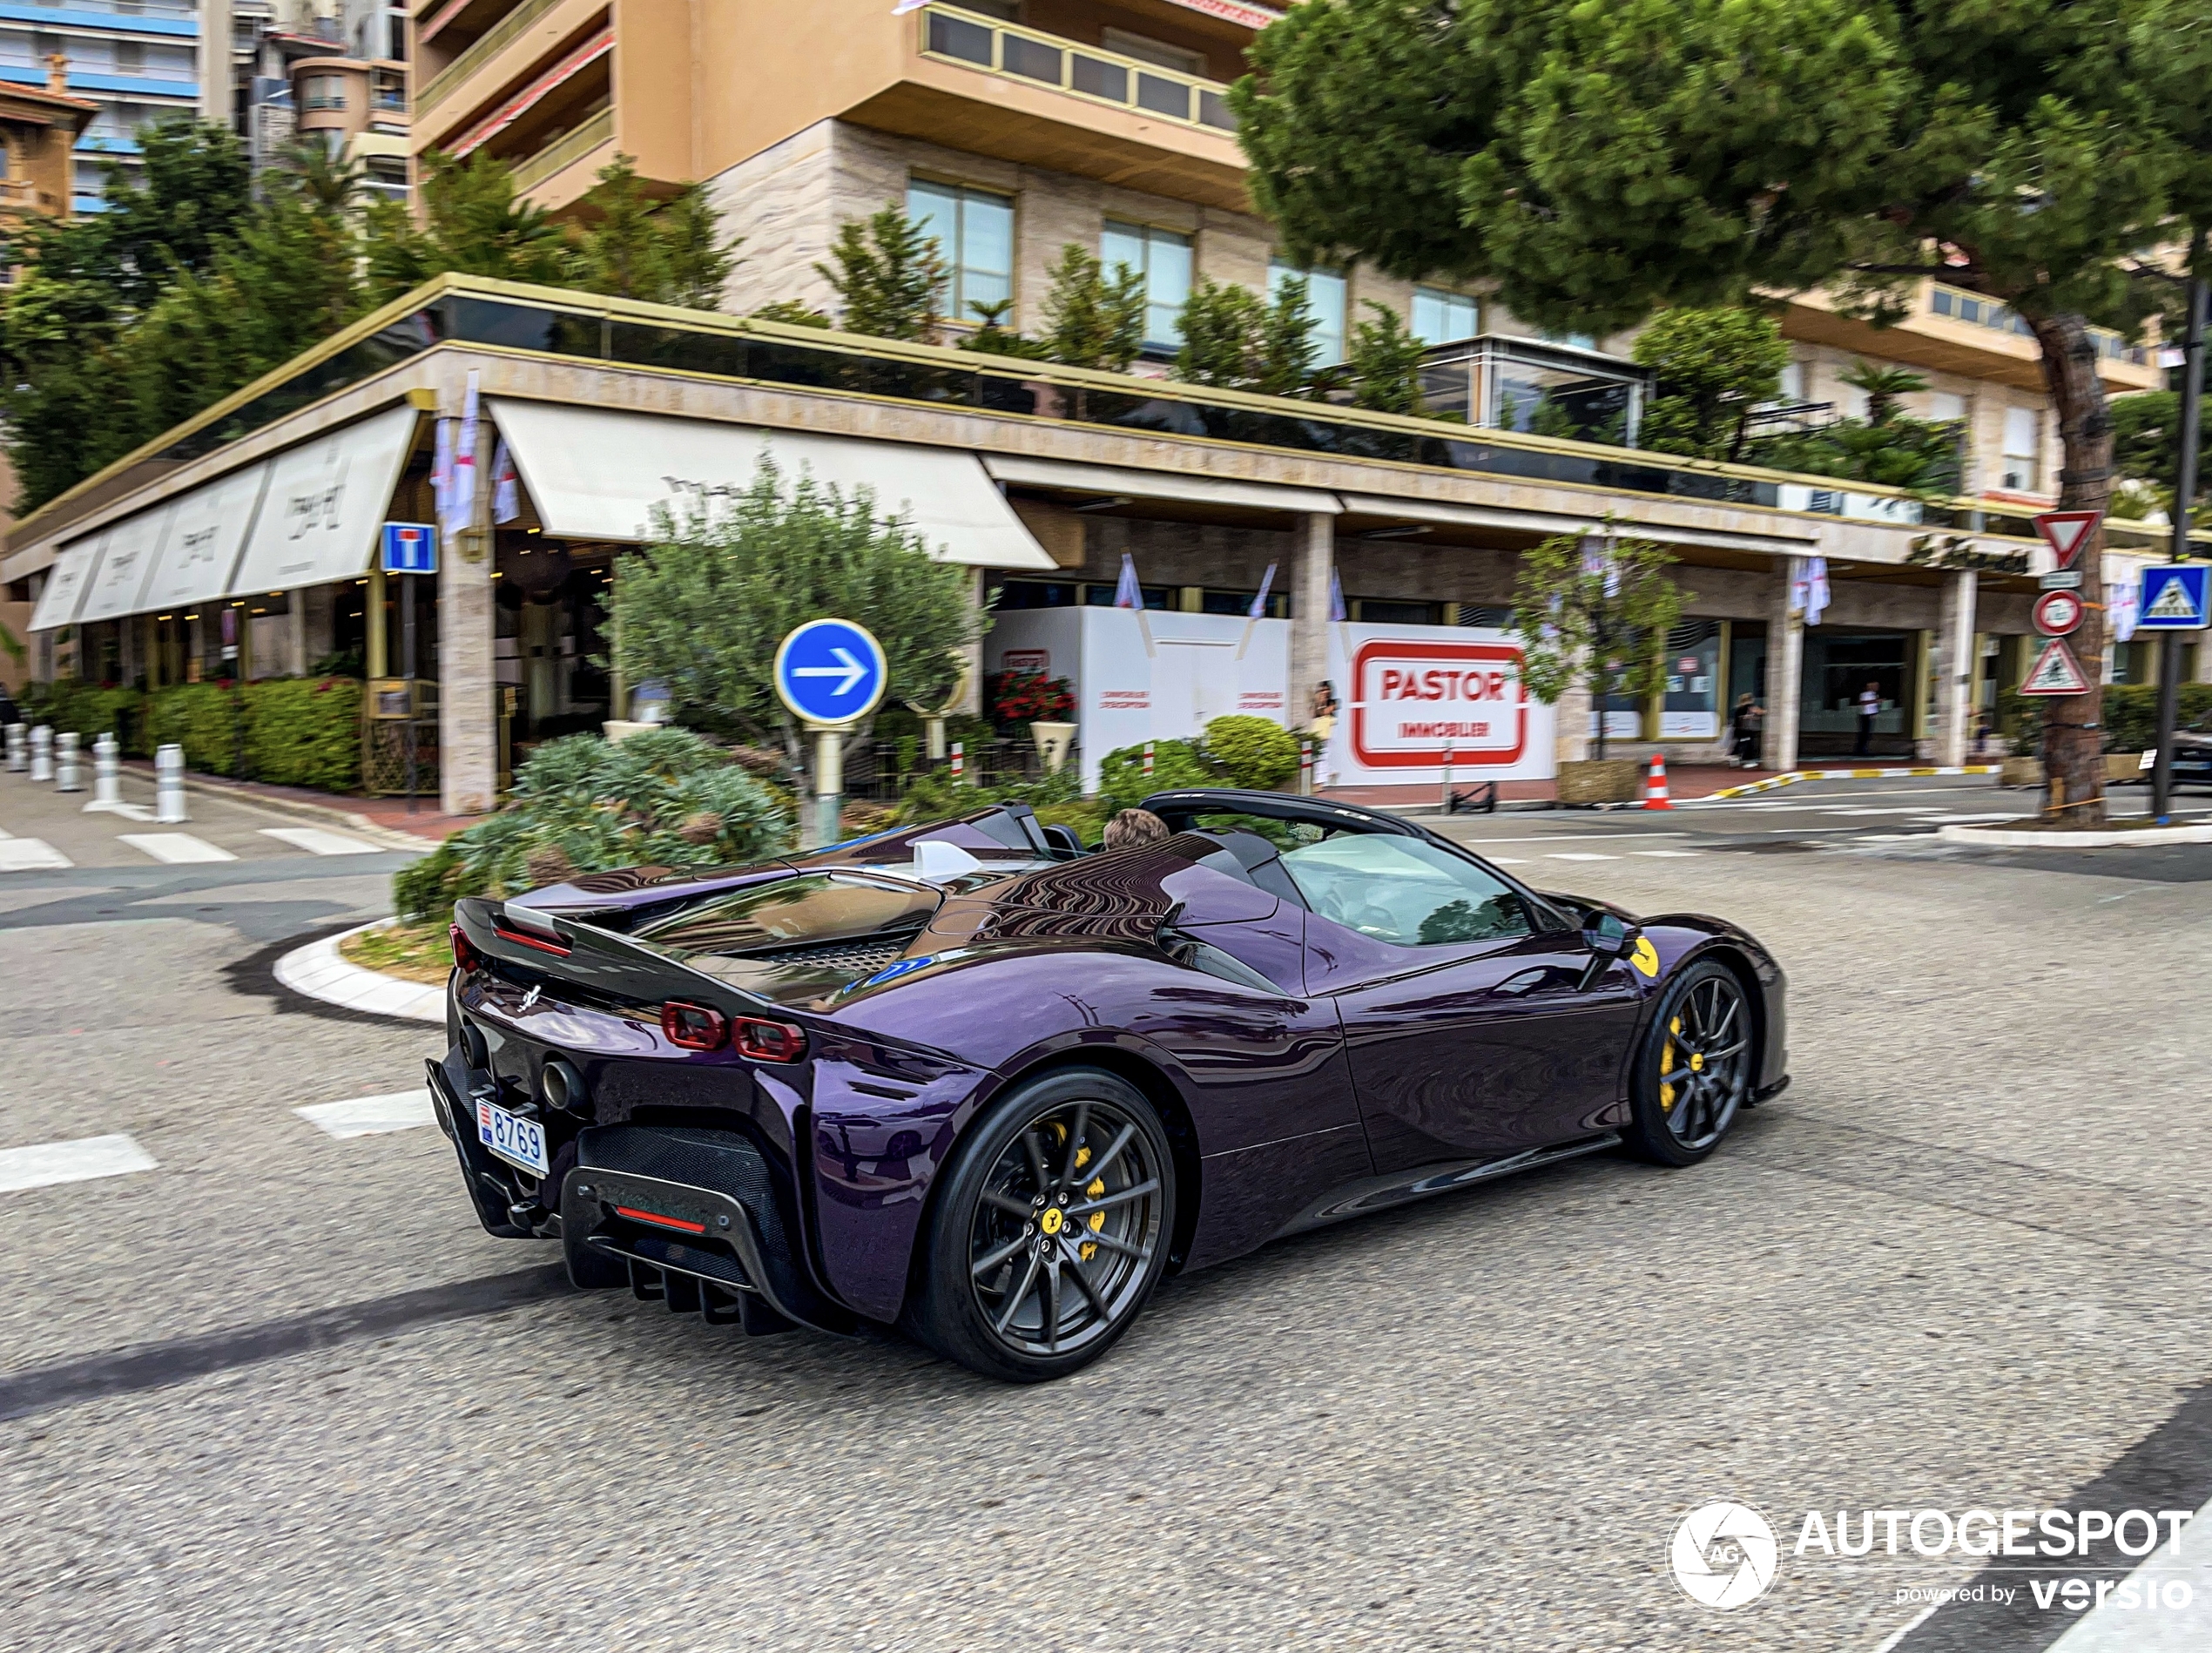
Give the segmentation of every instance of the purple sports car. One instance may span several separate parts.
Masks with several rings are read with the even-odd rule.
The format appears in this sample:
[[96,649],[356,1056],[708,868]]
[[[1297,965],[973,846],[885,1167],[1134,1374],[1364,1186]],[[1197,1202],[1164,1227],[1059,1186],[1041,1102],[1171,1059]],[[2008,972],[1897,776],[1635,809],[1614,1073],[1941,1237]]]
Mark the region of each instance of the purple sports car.
[[1535,891],[1415,822],[1315,799],[1203,789],[1148,799],[1173,835],[1138,847],[1091,852],[1016,805],[741,869],[620,872],[456,907],[446,1057],[428,1064],[433,1096],[480,1220],[495,1236],[559,1238],[578,1287],[615,1287],[752,1332],[895,1323],[946,1357],[1006,1380],[1047,1380],[1095,1360],[1130,1328],[1163,1273],[1217,1263],[1286,1234],[1615,1145],[1675,1167],[1710,1155],[1740,1111],[1785,1085],[1784,973],[1756,941],[1723,921],[1683,914],[1641,921],[1596,901]]

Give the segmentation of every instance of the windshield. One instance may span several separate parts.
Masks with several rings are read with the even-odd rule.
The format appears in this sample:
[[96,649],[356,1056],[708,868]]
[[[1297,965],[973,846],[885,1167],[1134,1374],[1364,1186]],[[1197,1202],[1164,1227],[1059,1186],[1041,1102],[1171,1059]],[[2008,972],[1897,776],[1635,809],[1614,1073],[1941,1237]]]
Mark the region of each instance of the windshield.
[[1400,946],[1430,946],[1512,938],[1529,934],[1533,928],[1524,902],[1514,891],[1481,868],[1424,840],[1405,837],[1345,833],[1283,853],[1281,860],[1314,913],[1376,939]]

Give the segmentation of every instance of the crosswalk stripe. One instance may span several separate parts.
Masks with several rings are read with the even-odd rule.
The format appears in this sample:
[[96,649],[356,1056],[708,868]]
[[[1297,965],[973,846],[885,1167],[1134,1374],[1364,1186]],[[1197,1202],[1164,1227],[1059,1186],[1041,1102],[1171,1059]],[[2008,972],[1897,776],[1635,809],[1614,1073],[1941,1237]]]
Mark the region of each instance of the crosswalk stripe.
[[435,1124],[435,1118],[428,1089],[418,1089],[297,1108],[292,1111],[329,1136],[341,1140],[367,1135],[395,1132]]
[[155,1170],[158,1162],[128,1135],[117,1134],[66,1142],[46,1144],[0,1150],[0,1193]]
[[1660,849],[1636,851],[1631,853],[1640,856],[1653,858],[1699,858],[1700,852],[1691,850]]
[[118,840],[158,861],[173,864],[234,860],[238,858],[231,852],[186,833],[120,834]]
[[1487,856],[1484,858],[1493,865],[1514,866],[1526,864],[1525,858],[1514,858],[1494,856]]
[[1606,861],[1618,858],[1610,854],[1588,853],[1554,852],[1548,854],[1547,858],[1576,861]]
[[65,868],[74,866],[71,859],[42,840],[35,838],[9,838],[0,840],[0,873]]
[[262,834],[287,843],[314,854],[326,856],[372,853],[378,853],[375,846],[343,834],[312,827],[260,828]]

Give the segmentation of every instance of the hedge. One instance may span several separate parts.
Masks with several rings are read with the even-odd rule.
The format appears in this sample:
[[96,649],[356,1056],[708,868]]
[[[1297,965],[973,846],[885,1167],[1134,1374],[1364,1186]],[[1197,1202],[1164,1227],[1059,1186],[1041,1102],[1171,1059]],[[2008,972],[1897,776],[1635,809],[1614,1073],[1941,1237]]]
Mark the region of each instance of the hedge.
[[126,756],[151,758],[161,744],[179,745],[189,769],[226,776],[238,774],[242,722],[246,775],[256,780],[340,793],[354,790],[360,781],[363,685],[357,678],[266,678],[234,687],[212,683],[172,685],[147,693],[131,689],[103,688],[64,679],[25,697],[26,719],[79,734],[88,744],[103,732],[114,731]]
[[[2158,688],[2153,684],[2108,685],[2103,689],[2101,746],[2107,752],[2139,752],[2155,745]],[[2040,754],[2045,699],[2006,691],[2000,699],[2000,718],[2016,753]],[[2184,683],[2179,685],[2178,728],[2205,726],[2212,718],[2212,684]]]

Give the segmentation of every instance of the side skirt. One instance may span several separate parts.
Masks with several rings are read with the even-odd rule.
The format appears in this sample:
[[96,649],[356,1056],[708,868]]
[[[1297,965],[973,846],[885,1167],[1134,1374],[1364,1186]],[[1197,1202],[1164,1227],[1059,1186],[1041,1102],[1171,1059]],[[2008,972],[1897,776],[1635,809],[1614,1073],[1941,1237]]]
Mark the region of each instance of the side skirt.
[[1622,1139],[1618,1131],[1608,1131],[1593,1137],[1532,1150],[1501,1158],[1426,1166],[1416,1171],[1368,1178],[1332,1191],[1285,1226],[1278,1236],[1297,1233],[1464,1188],[1478,1183],[1576,1157],[1618,1145]]

